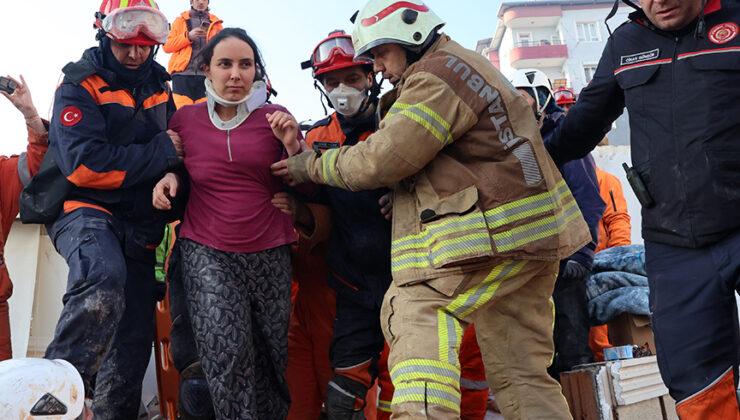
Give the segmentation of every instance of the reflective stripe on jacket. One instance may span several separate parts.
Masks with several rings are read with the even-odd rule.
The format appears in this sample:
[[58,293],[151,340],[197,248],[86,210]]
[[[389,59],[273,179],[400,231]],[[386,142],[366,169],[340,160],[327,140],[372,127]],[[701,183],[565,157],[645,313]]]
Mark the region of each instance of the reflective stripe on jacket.
[[[306,154],[288,160],[289,170],[298,181],[305,178],[354,191],[394,185],[394,199],[391,262],[394,281],[399,285],[442,277],[450,277],[489,266],[502,259],[539,260],[557,261],[571,255],[590,240],[590,235],[571,193],[544,148],[536,122],[526,101],[488,61],[442,35],[419,60],[408,68],[396,88],[381,99],[380,110],[389,109],[378,130],[361,144],[327,151],[320,155]],[[455,288],[455,281],[444,281]]]
[[[191,41],[188,37],[187,19],[190,19],[190,11],[185,11],[174,21],[170,30],[167,41],[162,47],[164,52],[172,54],[168,64],[168,72],[171,74],[185,70],[191,59],[192,51]],[[214,15],[209,13],[209,18],[211,22],[207,32],[206,40],[209,41],[212,37],[223,29],[222,21]]]

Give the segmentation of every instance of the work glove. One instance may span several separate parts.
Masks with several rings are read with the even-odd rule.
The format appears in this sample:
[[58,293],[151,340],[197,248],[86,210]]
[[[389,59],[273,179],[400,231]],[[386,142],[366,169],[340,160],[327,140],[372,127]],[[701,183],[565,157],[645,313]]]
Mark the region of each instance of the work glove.
[[568,260],[562,269],[560,277],[564,280],[575,280],[584,279],[590,274],[590,270],[580,263],[576,261],[572,260]]

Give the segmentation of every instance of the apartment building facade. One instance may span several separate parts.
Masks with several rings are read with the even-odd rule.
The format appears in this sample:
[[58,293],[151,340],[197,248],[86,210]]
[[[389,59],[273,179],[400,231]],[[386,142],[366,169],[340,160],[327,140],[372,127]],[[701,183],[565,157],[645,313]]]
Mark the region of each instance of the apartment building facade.
[[[520,69],[535,68],[544,72],[553,83],[554,87],[569,86],[577,93],[592,79],[609,35],[604,21],[614,4],[614,0],[553,0],[549,1],[529,1],[503,2],[498,14],[498,22],[493,37],[478,42],[476,50],[490,60],[503,74],[507,76]],[[611,144],[624,145],[629,144],[628,118],[625,112],[612,127],[609,137]],[[616,14],[608,23],[613,30],[626,21],[629,13],[634,10],[622,3]]]

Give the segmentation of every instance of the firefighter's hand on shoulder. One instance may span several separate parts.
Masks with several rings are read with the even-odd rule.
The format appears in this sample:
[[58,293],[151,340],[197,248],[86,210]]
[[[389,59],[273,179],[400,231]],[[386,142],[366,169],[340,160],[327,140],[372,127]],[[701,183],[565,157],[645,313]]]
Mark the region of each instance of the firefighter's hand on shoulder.
[[278,138],[283,144],[290,157],[302,151],[302,147],[298,138],[299,126],[296,120],[291,114],[280,111],[272,113],[267,113],[266,117],[276,138]]
[[392,203],[393,193],[389,192],[380,197],[378,203],[381,207],[380,210],[381,214],[383,214],[386,220],[391,220],[392,216],[393,201]]
[[156,185],[153,191],[153,206],[159,210],[171,210],[172,206],[170,201],[170,197],[175,197],[179,188],[180,178],[174,173],[170,172],[165,175]]

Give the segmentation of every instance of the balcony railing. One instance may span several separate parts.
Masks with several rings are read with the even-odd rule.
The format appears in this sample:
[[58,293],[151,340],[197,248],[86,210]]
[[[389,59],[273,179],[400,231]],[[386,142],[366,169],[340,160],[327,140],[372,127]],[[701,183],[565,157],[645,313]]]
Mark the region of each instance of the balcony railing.
[[523,47],[535,47],[542,46],[559,45],[563,45],[562,39],[557,38],[553,38],[551,39],[544,39],[536,41],[521,41],[514,44],[514,48]]

